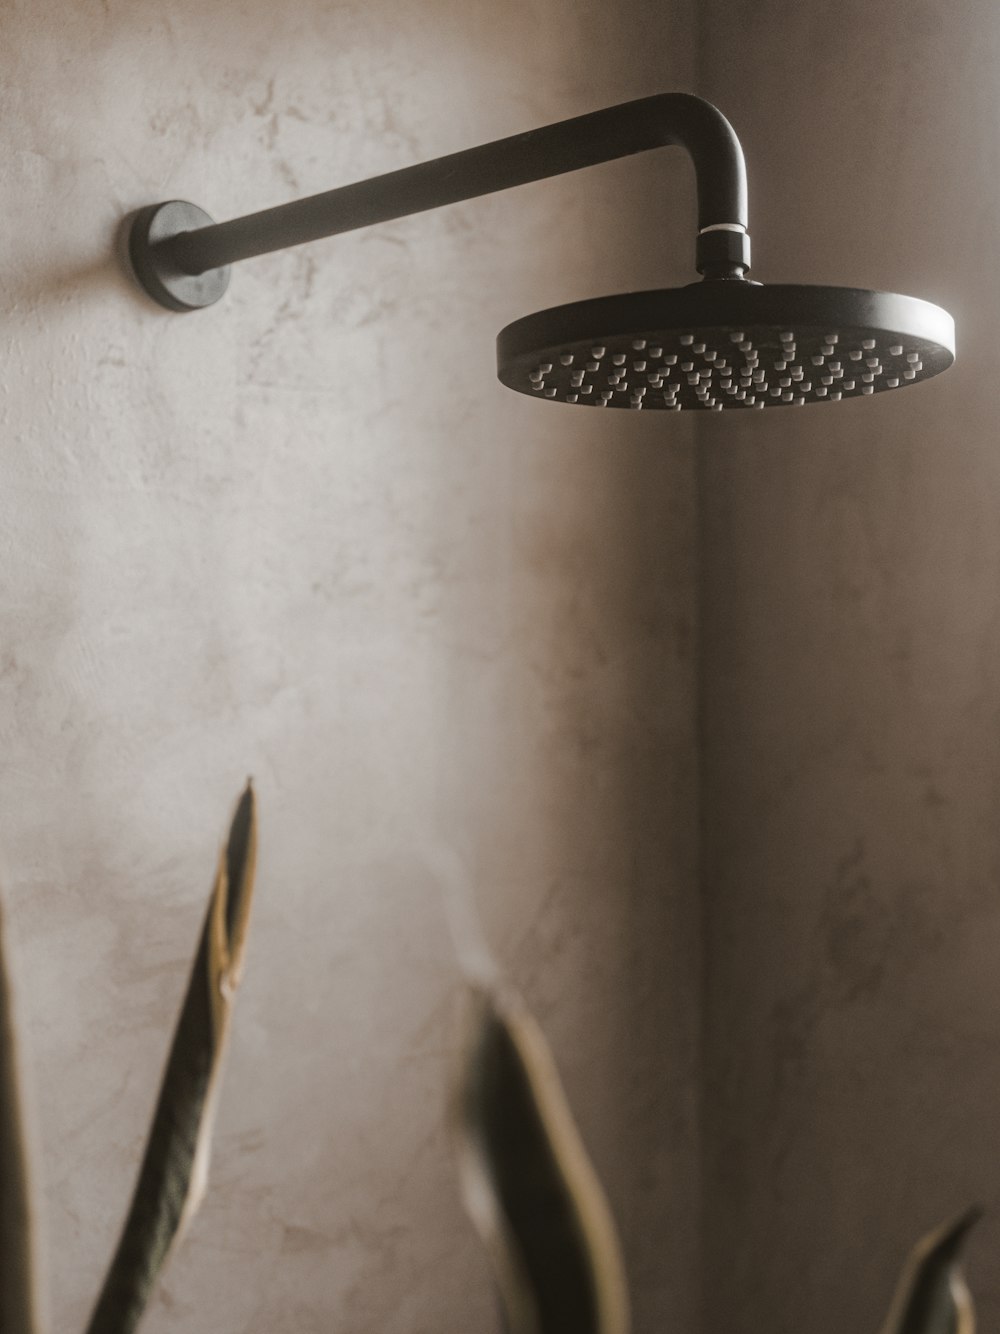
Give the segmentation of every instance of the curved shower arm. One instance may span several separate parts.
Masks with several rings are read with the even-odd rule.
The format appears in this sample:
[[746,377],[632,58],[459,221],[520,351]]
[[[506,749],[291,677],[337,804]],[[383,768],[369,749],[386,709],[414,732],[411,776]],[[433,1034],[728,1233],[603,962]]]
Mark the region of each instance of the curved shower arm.
[[167,236],[148,228],[150,218],[162,205],[143,211],[145,226],[138,241],[133,236],[132,255],[138,276],[151,291],[143,270],[153,264],[162,280],[165,268],[192,278],[244,259],[524,184],[670,144],[685,147],[695,164],[698,204],[697,269],[707,277],[740,278],[749,266],[746,169],[742,149],[732,126],[714,105],[689,93],[666,93],[629,102],[556,123],[225,222],[173,228]]

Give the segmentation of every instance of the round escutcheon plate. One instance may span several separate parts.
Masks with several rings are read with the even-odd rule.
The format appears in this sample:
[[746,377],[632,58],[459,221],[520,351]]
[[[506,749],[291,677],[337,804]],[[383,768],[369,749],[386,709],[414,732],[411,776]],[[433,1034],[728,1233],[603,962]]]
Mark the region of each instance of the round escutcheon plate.
[[130,227],[128,241],[129,258],[137,279],[148,294],[160,305],[174,311],[184,312],[203,308],[217,302],[227,290],[231,271],[229,266],[208,270],[200,274],[188,274],[171,261],[161,244],[180,233],[210,225],[215,221],[203,209],[184,201],[170,201],[145,207],[137,212]]

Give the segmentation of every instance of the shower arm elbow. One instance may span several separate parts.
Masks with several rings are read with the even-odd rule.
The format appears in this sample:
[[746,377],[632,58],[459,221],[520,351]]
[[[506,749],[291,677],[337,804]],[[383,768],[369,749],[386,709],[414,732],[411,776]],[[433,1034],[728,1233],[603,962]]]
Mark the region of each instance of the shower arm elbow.
[[750,267],[746,171],[741,145],[729,121],[709,102],[687,93],[665,93],[620,104],[222,223],[213,223],[196,207],[174,201],[140,210],[133,223],[128,245],[138,280],[159,303],[181,310],[209,304],[224,292],[228,274],[215,283],[200,280],[241,260],[503,190],[660,147],[675,145],[687,149],[695,167],[698,213],[696,268],[708,279],[741,279]]

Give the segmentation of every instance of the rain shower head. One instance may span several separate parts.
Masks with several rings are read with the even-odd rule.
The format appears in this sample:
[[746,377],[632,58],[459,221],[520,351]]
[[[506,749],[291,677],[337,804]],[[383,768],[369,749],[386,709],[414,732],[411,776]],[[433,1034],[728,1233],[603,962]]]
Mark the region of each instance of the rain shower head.
[[787,406],[860,397],[913,384],[947,369],[954,359],[954,324],[947,312],[919,299],[858,289],[758,284],[747,279],[750,264],[745,163],[739,140],[721,112],[697,96],[675,92],[633,101],[220,224],[194,205],[177,200],[140,209],[129,228],[129,255],[135,275],[150,296],[169,309],[185,312],[212,304],[225,293],[232,262],[674,143],[687,149],[694,163],[698,201],[696,267],[703,281],[688,286],[592,299],[540,312],[508,325],[497,338],[498,377],[507,387],[544,399],[580,405],[664,409]]
[[954,359],[954,326],[951,317],[939,307],[915,298],[855,289],[708,280],[677,289],[656,290],[583,301],[533,314],[506,327],[497,338],[498,377],[507,387],[545,399],[597,407],[716,410],[796,405],[860,397],[916,383],[950,367]]

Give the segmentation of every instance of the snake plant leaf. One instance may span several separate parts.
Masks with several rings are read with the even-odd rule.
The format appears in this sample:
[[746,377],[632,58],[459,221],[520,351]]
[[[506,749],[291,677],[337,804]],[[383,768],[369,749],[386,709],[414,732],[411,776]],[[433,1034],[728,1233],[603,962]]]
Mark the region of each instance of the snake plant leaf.
[[28,1155],[19,1084],[11,988],[5,963],[2,910],[0,905],[0,1330],[5,1334],[35,1334],[39,1326],[39,1307],[34,1249],[33,1206]]
[[981,1216],[981,1209],[971,1208],[957,1218],[925,1236],[914,1249],[907,1262],[881,1334],[974,1334],[975,1318],[972,1300],[959,1268],[960,1251],[968,1233]]
[[206,1185],[210,1141],[219,1088],[219,1077],[234,995],[241,975],[253,889],[256,857],[256,810],[253,790],[249,782],[235,810],[226,847],[222,850],[204,926],[163,1079],[154,1118],[127,1219],[88,1328],[88,1334],[129,1334],[137,1327],[165,1258],[199,1205]]
[[476,987],[473,1035],[457,1094],[458,1159],[466,1207],[489,1253],[505,1313],[507,1334],[627,1334],[629,1322],[626,1287],[615,1228],[600,1185],[581,1142],[544,1037],[521,1000],[500,984]]

